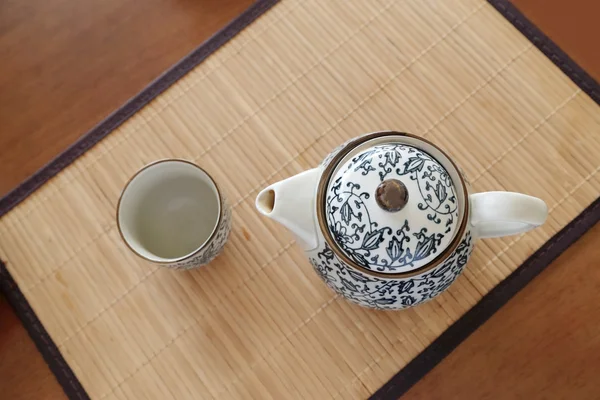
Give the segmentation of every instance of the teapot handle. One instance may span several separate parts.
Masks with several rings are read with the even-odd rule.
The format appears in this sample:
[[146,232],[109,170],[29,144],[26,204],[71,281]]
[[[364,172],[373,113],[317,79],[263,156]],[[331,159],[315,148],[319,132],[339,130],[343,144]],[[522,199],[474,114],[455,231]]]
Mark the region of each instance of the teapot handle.
[[535,228],[543,224],[547,218],[548,212],[548,208],[545,202],[539,198],[519,193],[499,191],[477,193],[470,195],[471,217],[471,223],[474,227],[478,237],[483,238],[489,238],[512,235],[525,232]]

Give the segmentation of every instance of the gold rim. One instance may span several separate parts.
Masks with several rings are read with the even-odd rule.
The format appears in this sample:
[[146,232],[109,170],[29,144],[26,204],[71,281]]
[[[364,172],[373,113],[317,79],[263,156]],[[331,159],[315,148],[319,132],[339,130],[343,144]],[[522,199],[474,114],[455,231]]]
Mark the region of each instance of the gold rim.
[[[455,251],[459,244],[466,229],[469,212],[469,206],[467,185],[458,167],[446,152],[428,140],[412,134],[394,131],[379,131],[364,135],[351,142],[343,149],[331,159],[320,178],[317,193],[317,215],[320,229],[327,243],[335,254],[345,263],[369,275],[390,279],[410,277],[417,275],[432,269],[437,266]],[[462,219],[459,227],[454,238],[442,253],[425,265],[417,269],[403,273],[387,274],[370,270],[357,264],[347,256],[337,244],[329,231],[325,216],[326,191],[332,174],[339,162],[350,152],[358,146],[372,139],[385,136],[393,136],[399,136],[408,137],[424,143],[433,147],[446,157],[458,175],[463,189],[464,207]]]
[[[146,165],[140,169],[132,176],[129,179],[123,188],[120,194],[116,209],[116,217],[118,230],[122,240],[131,251],[139,257],[147,261],[158,264],[165,265],[175,264],[188,259],[194,257],[208,246],[212,241],[216,235],[223,218],[225,204],[224,203],[221,189],[213,177],[204,169],[192,162],[184,159],[174,158],[167,158],[154,161]],[[181,162],[193,166],[206,174],[215,187],[217,192],[219,204],[219,215],[213,231],[207,240],[196,250],[192,253],[169,261],[159,261],[148,258],[136,251],[127,241],[124,236],[119,219],[121,202],[124,194],[131,183],[139,174],[151,167],[167,162]]]

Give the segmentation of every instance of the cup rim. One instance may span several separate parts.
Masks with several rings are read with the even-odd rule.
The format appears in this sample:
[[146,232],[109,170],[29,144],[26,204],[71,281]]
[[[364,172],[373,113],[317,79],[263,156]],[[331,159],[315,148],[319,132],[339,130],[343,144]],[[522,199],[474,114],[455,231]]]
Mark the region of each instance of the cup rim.
[[[138,169],[128,180],[121,190],[116,208],[116,223],[121,239],[133,253],[142,259],[156,264],[165,265],[172,265],[192,258],[202,251],[212,242],[218,231],[218,227],[223,219],[224,208],[222,192],[216,181],[208,171],[191,161],[181,158],[163,158],[151,162]],[[156,165],[170,162],[184,163],[196,168],[205,174],[214,186],[217,193],[219,208],[219,215],[210,236],[197,248],[192,252],[180,257],[169,259],[165,261],[152,259],[143,255],[133,248],[129,242],[125,237],[120,222],[120,212],[122,199],[127,189],[136,177],[146,170]]]

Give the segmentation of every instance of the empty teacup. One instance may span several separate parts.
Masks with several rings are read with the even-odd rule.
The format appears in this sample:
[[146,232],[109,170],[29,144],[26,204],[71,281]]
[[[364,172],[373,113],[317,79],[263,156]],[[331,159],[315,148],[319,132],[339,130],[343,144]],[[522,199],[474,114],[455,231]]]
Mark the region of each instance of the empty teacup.
[[149,261],[172,268],[187,269],[207,264],[220,254],[228,238],[231,227],[231,209],[223,193],[211,176],[203,169],[191,162],[177,159],[167,159],[154,162],[144,167],[133,176],[122,191],[117,207],[117,223],[119,231],[126,245],[137,255]]

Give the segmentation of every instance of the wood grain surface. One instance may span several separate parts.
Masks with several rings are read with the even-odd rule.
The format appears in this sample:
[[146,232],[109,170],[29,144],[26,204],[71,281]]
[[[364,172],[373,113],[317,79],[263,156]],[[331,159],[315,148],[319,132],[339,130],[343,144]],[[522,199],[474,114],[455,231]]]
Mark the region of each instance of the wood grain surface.
[[19,400],[31,399],[40,400],[49,400],[60,399],[64,397],[62,389],[48,368],[40,354],[15,314],[4,298],[0,296],[0,398],[4,399]]
[[[250,0],[151,0],[143,2],[109,0],[80,2],[69,0],[8,0],[0,3],[0,133],[0,193],[5,193],[57,154],[249,5]],[[535,280],[408,393],[406,397],[433,399],[436,393],[444,393],[444,398],[564,398],[598,398],[600,388],[591,375],[600,365],[600,334],[596,322],[600,317],[600,308],[591,302],[600,287],[600,275],[591,268],[600,264],[600,228],[596,227]],[[5,302],[0,302],[0,391],[2,398],[19,399],[65,398],[61,390],[21,325]],[[561,1],[519,0],[515,4],[596,79],[600,79],[600,58],[595,47],[599,29],[595,21],[600,4],[592,0]]]
[[64,0],[5,0],[0,3],[0,129],[0,197],[45,164],[117,108],[140,91],[154,79],[248,7],[252,0],[90,0],[86,1]]
[[519,8],[521,12],[525,14],[529,20],[537,26],[564,51],[581,67],[597,81],[600,81],[600,54],[597,50],[597,44],[600,37],[600,29],[598,25],[598,17],[600,13],[600,2],[596,0],[571,0],[567,1],[555,0],[512,0],[513,4]]

